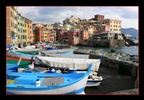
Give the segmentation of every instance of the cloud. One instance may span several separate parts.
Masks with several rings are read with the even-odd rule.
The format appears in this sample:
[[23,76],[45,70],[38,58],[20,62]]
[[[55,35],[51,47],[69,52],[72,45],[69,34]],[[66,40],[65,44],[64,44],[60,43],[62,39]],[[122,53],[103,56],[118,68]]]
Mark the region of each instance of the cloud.
[[136,6],[85,6],[87,7],[81,6],[53,6],[39,7],[31,6],[29,7],[18,7],[17,9],[20,14],[25,17],[31,20],[35,23],[37,22],[42,23],[49,23],[51,24],[55,22],[62,22],[64,19],[72,17],[71,16],[71,15],[76,16],[74,17],[82,19],[86,19],[95,18],[93,17],[97,14],[103,15],[106,17],[104,18],[117,19],[122,20],[122,27],[127,27],[131,26],[137,29],[138,29],[138,7]]

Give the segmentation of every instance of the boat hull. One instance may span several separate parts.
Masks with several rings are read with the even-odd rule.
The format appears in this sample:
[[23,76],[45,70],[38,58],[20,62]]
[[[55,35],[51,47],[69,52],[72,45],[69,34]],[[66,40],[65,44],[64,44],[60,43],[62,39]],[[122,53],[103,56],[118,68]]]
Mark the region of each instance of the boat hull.
[[12,51],[8,51],[8,54],[6,54],[10,57],[22,58],[27,59],[32,59],[32,56],[34,60],[35,59],[35,55],[27,54],[20,53],[13,50]]
[[86,85],[86,87],[95,87],[100,85],[101,83],[101,81],[89,81],[89,79]]
[[[49,74],[30,73],[16,72],[15,72],[11,69],[8,68],[7,71],[7,86],[6,91],[7,93],[16,94],[51,94],[82,94],[84,92],[87,82],[88,77],[92,68],[92,63],[91,65],[90,63],[89,68],[86,73],[82,73],[66,74],[53,73]],[[15,67],[16,65],[15,66],[7,65],[9,67]],[[41,82],[38,84],[36,83]]]
[[46,88],[21,88],[19,87],[15,88],[7,87],[7,93],[14,94],[85,94],[83,93],[86,85],[88,76],[85,77],[81,80],[77,82],[74,84],[73,84],[63,87],[54,86],[52,89],[47,86]]

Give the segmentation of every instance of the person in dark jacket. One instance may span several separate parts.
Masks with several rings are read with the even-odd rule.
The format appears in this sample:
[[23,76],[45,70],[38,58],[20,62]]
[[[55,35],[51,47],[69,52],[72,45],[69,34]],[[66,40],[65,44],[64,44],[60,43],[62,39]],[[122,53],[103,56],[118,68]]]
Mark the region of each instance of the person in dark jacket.
[[21,43],[19,43],[18,46],[18,48],[21,48]]

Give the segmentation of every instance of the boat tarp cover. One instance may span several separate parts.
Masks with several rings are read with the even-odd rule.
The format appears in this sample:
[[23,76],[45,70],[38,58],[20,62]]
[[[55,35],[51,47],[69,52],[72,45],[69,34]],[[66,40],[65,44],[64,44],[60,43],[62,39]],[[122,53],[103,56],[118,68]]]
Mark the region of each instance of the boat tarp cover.
[[61,57],[64,58],[62,57],[67,58],[74,58],[87,59],[89,58],[89,55],[76,54],[47,54],[48,57],[59,57],[57,58]]
[[91,63],[93,64],[92,71],[98,71],[100,63],[100,59],[86,59],[72,58],[64,58],[52,57],[40,56],[36,56],[36,60],[39,60],[41,63],[50,67],[65,68],[75,68],[77,70],[87,70],[89,66]]

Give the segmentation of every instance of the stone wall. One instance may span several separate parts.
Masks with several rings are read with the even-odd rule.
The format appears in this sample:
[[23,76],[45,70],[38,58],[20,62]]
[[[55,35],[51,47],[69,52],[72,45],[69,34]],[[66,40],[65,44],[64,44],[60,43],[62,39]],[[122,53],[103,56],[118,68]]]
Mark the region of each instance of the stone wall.
[[123,40],[112,39],[111,41],[110,39],[110,47],[117,47],[115,46],[120,47],[126,46],[125,45],[125,41]]
[[[138,64],[137,63],[127,62],[129,61],[124,61],[117,59],[113,59],[109,57],[110,58],[106,57],[103,57],[102,62],[101,60],[101,64],[102,66],[111,67],[117,70],[119,74],[131,75],[133,77],[137,77],[137,72]],[[101,57],[102,56],[91,54],[90,54],[89,58],[92,59],[96,59]]]

